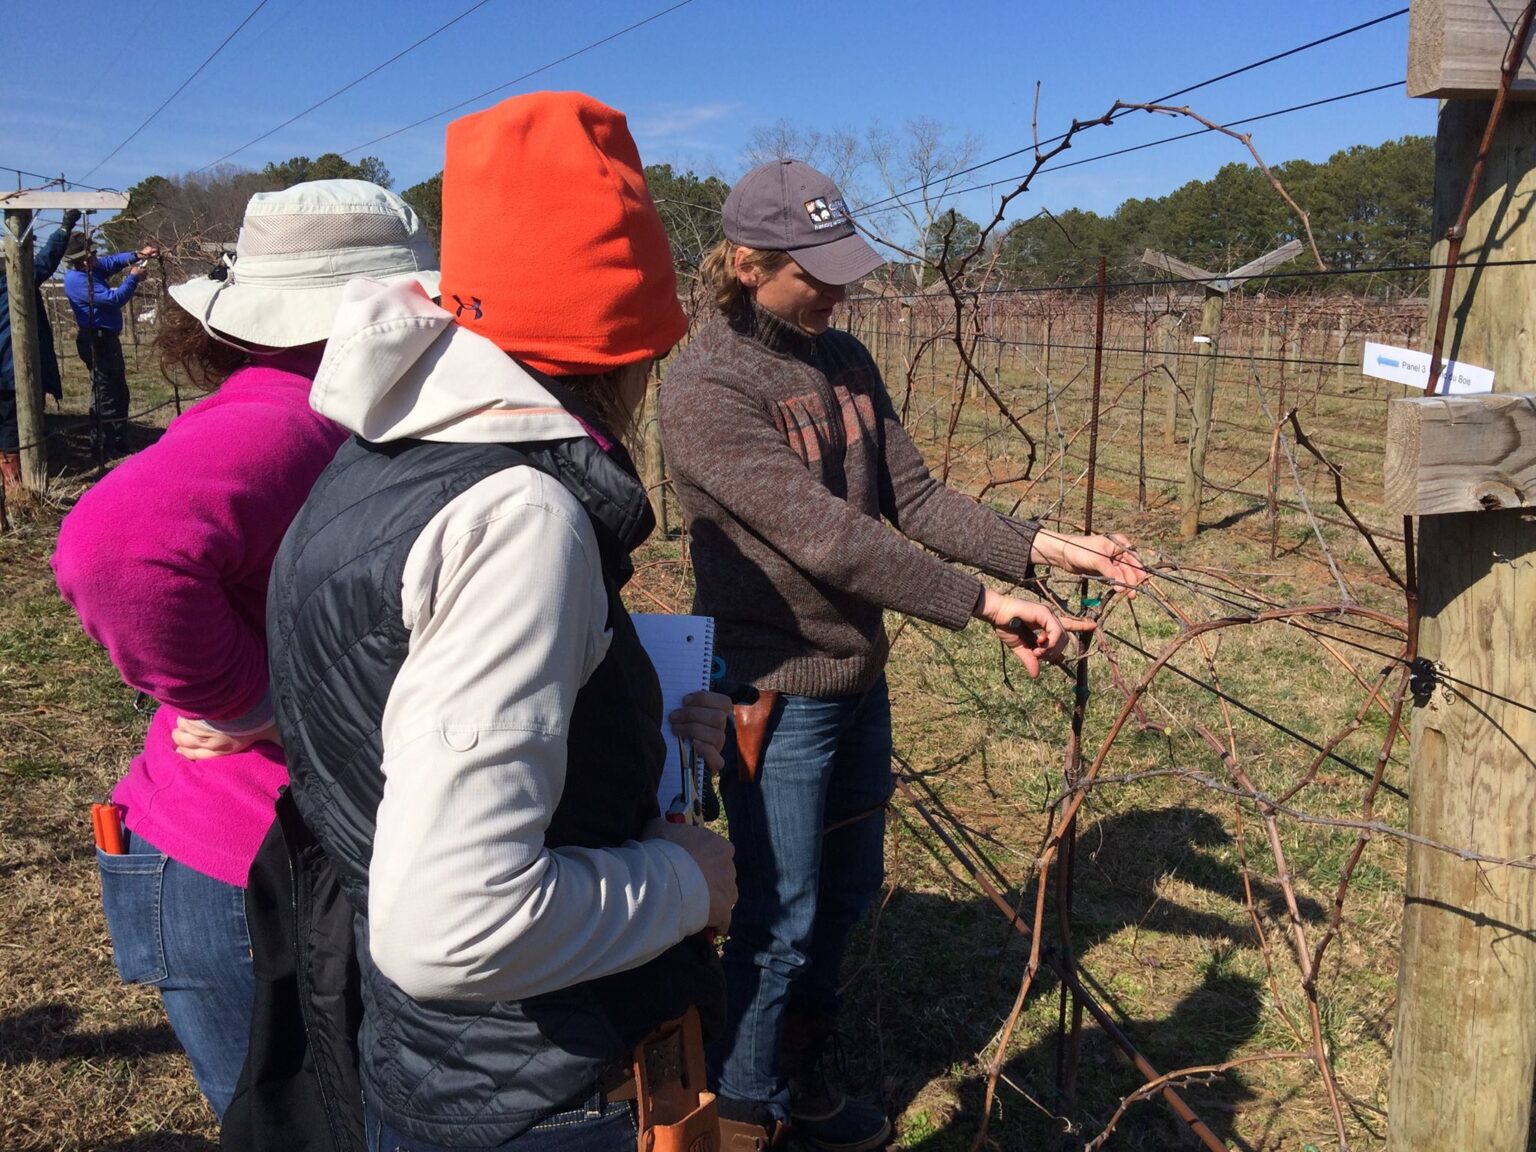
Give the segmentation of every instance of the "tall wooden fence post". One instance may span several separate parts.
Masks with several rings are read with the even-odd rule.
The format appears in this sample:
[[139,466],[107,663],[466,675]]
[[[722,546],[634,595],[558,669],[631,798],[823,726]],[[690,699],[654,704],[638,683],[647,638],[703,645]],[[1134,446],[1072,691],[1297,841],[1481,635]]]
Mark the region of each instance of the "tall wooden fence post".
[[[1414,834],[1499,858],[1530,858],[1536,844],[1536,656],[1536,397],[1494,395],[1405,398],[1390,402],[1385,474],[1388,509],[1420,516],[1418,556],[1422,621],[1419,651],[1448,677],[1413,717],[1409,827]],[[1490,1152],[1525,1152],[1530,1134],[1532,1085],[1536,1070],[1536,870],[1473,863],[1417,844],[1409,844],[1387,1140],[1389,1152],[1451,1147]],[[1445,341],[1446,357],[1494,369],[1498,391],[1529,393],[1536,388],[1536,345],[1527,337],[1536,295],[1536,267],[1474,268],[1481,260],[1536,261],[1536,225],[1524,215],[1536,192],[1536,106],[1514,102],[1506,108],[1466,230]],[[1435,164],[1434,236],[1442,237],[1457,217],[1489,113],[1489,103],[1449,98],[1440,109]],[[1493,72],[1508,32],[1490,3]],[[1449,57],[1465,36],[1442,28],[1435,35]],[[1415,0],[1413,37],[1425,31],[1419,20],[1441,7]],[[1430,316],[1436,316],[1445,273],[1432,274]],[[1443,241],[1434,248],[1433,263],[1446,260]],[[1499,4],[1511,21],[1520,4]]]
[[43,492],[47,481],[46,443],[44,437],[40,347],[38,339],[33,241],[29,228],[35,211],[69,209],[91,210],[127,208],[127,196],[121,193],[44,190],[0,194],[0,205],[4,214],[4,256],[11,323],[11,336],[23,485],[31,491]]
[[1206,457],[1212,418],[1217,362],[1217,355],[1225,297],[1224,293],[1207,288],[1205,297],[1200,335],[1195,339],[1197,352],[1195,386],[1193,398],[1193,428],[1190,438],[1182,497],[1181,536],[1186,541],[1197,537]]
[[7,277],[18,435],[21,446],[22,484],[29,491],[40,492],[46,487],[47,469],[46,444],[43,434],[43,401],[41,385],[41,361],[37,327],[33,239],[30,233],[33,213],[30,209],[7,209],[5,213],[4,255]]
[[653,369],[653,379],[643,410],[643,430],[645,483],[650,495],[661,540],[669,536],[668,502],[666,496],[666,473],[664,452],[660,429],[659,410],[660,362]]
[[1180,360],[1176,353],[1176,342],[1179,317],[1164,314],[1158,321],[1158,346],[1162,356],[1162,362],[1165,369],[1166,402],[1164,414],[1163,439],[1165,447],[1171,449],[1175,447],[1177,431],[1177,417],[1179,392],[1178,381]]

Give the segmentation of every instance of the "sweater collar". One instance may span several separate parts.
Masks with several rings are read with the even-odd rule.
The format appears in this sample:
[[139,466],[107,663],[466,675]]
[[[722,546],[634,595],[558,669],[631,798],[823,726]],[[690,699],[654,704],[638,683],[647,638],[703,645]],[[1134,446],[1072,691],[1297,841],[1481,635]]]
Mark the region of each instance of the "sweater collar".
[[817,344],[817,337],[808,334],[776,315],[758,306],[755,300],[748,298],[739,329],[772,351],[797,358],[805,358],[815,351]]

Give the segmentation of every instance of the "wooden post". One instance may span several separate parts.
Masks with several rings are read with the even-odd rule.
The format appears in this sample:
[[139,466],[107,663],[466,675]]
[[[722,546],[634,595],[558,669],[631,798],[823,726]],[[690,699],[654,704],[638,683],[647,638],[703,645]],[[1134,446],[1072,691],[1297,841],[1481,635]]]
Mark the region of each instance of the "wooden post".
[[5,224],[4,251],[7,278],[18,433],[21,449],[22,484],[28,491],[41,492],[46,486],[47,469],[46,446],[43,434],[43,399],[41,385],[41,362],[35,308],[34,248],[30,228],[34,213],[29,209],[8,209],[4,212]]
[[1158,344],[1165,370],[1166,401],[1164,410],[1163,439],[1166,448],[1171,449],[1176,445],[1178,400],[1179,393],[1178,382],[1180,359],[1175,353],[1179,319],[1171,315],[1163,315],[1158,322]]
[[660,432],[659,409],[660,361],[653,367],[653,380],[643,408],[643,430],[645,483],[650,495],[660,538],[665,541],[669,534],[668,502],[666,498],[666,475],[664,451]]
[[1197,361],[1193,405],[1193,430],[1190,438],[1182,497],[1181,538],[1192,541],[1197,535],[1202,494],[1205,463],[1211,424],[1217,364],[1216,358],[1225,299],[1224,293],[1213,289],[1206,289],[1200,336],[1196,338]]
[[1338,340],[1336,379],[1336,391],[1343,393],[1345,386],[1346,367],[1348,363],[1346,352],[1349,336],[1348,326],[1343,315],[1339,316],[1337,336]]
[[[1493,397],[1419,397],[1390,402],[1387,472],[1388,507],[1420,515],[1418,547],[1422,628],[1418,652],[1455,678],[1414,711],[1409,826],[1412,833],[1496,857],[1528,857],[1536,848],[1536,715],[1526,709],[1536,700],[1536,524],[1527,508],[1536,498],[1536,479],[1509,462],[1530,453],[1536,437],[1530,401]],[[1483,866],[1409,844],[1387,1140],[1389,1152],[1455,1147],[1488,1152],[1525,1152],[1530,1131],[1532,1084],[1536,1071],[1536,871]],[[1495,370],[1497,390],[1523,393],[1536,387],[1536,346],[1528,337],[1528,319],[1536,305],[1536,267],[1470,268],[1481,259],[1536,260],[1536,227],[1524,213],[1536,191],[1536,108],[1518,102],[1507,107],[1468,223],[1445,344],[1447,356]],[[1439,110],[1433,235],[1443,237],[1457,215],[1488,114],[1488,103],[1452,100]],[[1445,273],[1432,274],[1430,316],[1436,316]],[[1435,418],[1478,409],[1483,420]],[[1499,474],[1490,478],[1488,461],[1502,456]],[[1431,259],[1444,261],[1443,241]]]
[[46,443],[44,436],[40,347],[37,331],[34,243],[30,228],[34,211],[61,209],[121,209],[127,206],[127,196],[119,193],[50,191],[21,191],[0,196],[5,221],[4,256],[11,323],[12,353],[23,486],[38,493],[46,489],[47,475]]

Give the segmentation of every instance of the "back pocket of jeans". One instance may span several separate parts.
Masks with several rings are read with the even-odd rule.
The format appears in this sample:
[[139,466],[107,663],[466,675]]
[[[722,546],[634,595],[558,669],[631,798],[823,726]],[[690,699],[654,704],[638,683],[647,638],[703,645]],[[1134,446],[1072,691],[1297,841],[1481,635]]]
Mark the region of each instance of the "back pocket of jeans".
[[112,942],[114,963],[123,982],[150,984],[165,980],[168,974],[163,943],[161,920],[162,885],[166,859],[161,853],[108,854],[98,850],[97,855],[104,909]]

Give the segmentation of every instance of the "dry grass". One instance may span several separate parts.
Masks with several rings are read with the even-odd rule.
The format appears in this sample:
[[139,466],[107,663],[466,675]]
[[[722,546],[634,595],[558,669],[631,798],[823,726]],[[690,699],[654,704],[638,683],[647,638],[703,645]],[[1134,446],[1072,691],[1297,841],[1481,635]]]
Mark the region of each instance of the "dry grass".
[[[181,1149],[207,1147],[217,1133],[152,993],[118,983],[99,907],[86,808],[126,767],[144,727],[109,664],[56,597],[46,563],[60,508],[47,508],[0,543],[0,1147],[7,1149]],[[1080,959],[1149,1058],[1162,1069],[1302,1046],[1284,1022],[1301,1004],[1267,849],[1249,812],[1240,837],[1232,801],[1181,779],[1151,778],[1095,791],[1082,817],[1073,925]],[[900,1145],[940,1152],[968,1147],[978,1125],[987,1063],[1018,985],[1027,949],[900,800],[889,815],[888,899],[850,951],[847,1047],[852,1078],[898,1112]],[[1028,900],[1031,862],[1047,827],[1043,806],[1060,788],[1070,682],[1056,674],[1032,685],[1014,671],[1004,684],[996,647],[976,629],[957,635],[916,623],[900,629],[891,668],[899,750]],[[1199,542],[1179,544],[1175,490],[1151,481],[1146,508],[1137,508],[1139,385],[1104,419],[1098,519],[1182,561],[1253,574],[1245,582],[1288,604],[1338,595],[1303,517],[1282,515],[1279,559],[1270,560],[1265,514],[1249,497],[1214,495]],[[1403,853],[1380,842],[1370,848],[1347,907],[1346,932],[1324,965],[1325,1017],[1357,1147],[1380,1146],[1394,998]],[[1048,1148],[1070,1122],[1069,1147],[1092,1138],[1138,1079],[1095,1027],[1085,1027],[1076,1104],[1068,1110],[1056,1091],[1058,986],[1042,976],[1013,1038],[990,1134],[1000,1149]],[[1306,636],[1280,626],[1224,634],[1215,660],[1226,689],[1316,739],[1341,725],[1364,697],[1348,673]],[[1292,1061],[1253,1065],[1186,1092],[1187,1100],[1235,1149],[1329,1147],[1332,1123],[1311,1067]],[[1177,725],[1173,735],[1127,732],[1106,769],[1115,774],[1175,766],[1220,773],[1208,751],[1181,728],[1193,718],[1221,724],[1210,696],[1165,676],[1148,711]],[[1382,405],[1324,399],[1303,421],[1325,441],[1358,450],[1345,457],[1365,515],[1376,501]],[[1309,920],[1323,915],[1350,838],[1328,830],[1287,827],[1286,846]],[[966,407],[951,476],[963,488],[1018,470],[1022,460],[994,417]],[[1275,787],[1301,770],[1306,752],[1242,714],[1233,722],[1240,753],[1262,787]],[[686,606],[689,574],[673,541],[654,543],[642,562],[637,607]],[[1172,1116],[1156,1103],[1136,1105],[1109,1147],[1153,1150],[1193,1146]],[[1221,484],[1239,479],[1268,456],[1268,437],[1218,427],[1209,472]],[[1394,601],[1349,533],[1324,527],[1359,599],[1390,607]],[[1074,468],[1037,484],[996,490],[993,500],[1082,507]],[[1343,813],[1357,807],[1361,781],[1331,768],[1300,800],[1312,811]],[[1109,625],[1155,651],[1175,630],[1145,597],[1135,614],[1117,609]],[[1037,358],[1010,355],[1001,366],[1010,401],[1025,411],[1041,397]],[[1178,477],[1183,448],[1162,448],[1154,383],[1144,439],[1148,473]],[[1219,416],[1251,427],[1263,423],[1242,372],[1227,373]],[[924,405],[950,395],[943,358],[914,392],[913,425],[924,438],[937,423]],[[1096,664],[1087,748],[1095,749],[1119,701]],[[1272,948],[1273,983],[1243,903],[1243,856]],[[1340,750],[1356,763],[1370,763],[1383,728],[1376,717]],[[89,471],[80,432],[62,452],[65,493]],[[1086,418],[1086,378],[1079,375],[1059,407],[1064,427]],[[1110,361],[1106,396],[1141,369],[1139,356]],[[164,398],[147,376],[135,380],[135,411]],[[1172,598],[1197,617],[1211,614],[1200,596],[1174,589]],[[82,411],[82,382],[69,364],[67,411]],[[1320,511],[1328,501],[1320,469],[1307,468]],[[1369,678],[1382,661],[1356,651],[1351,663]],[[170,411],[162,409],[134,433],[141,444]],[[1146,661],[1123,650],[1124,673],[1134,679]],[[1209,671],[1193,651],[1179,665],[1201,676]],[[1052,374],[1064,382],[1079,371],[1058,357]],[[1394,799],[1379,814],[1401,824],[1404,807]],[[1349,388],[1382,395],[1352,375]],[[1262,490],[1263,471],[1242,486]]]

